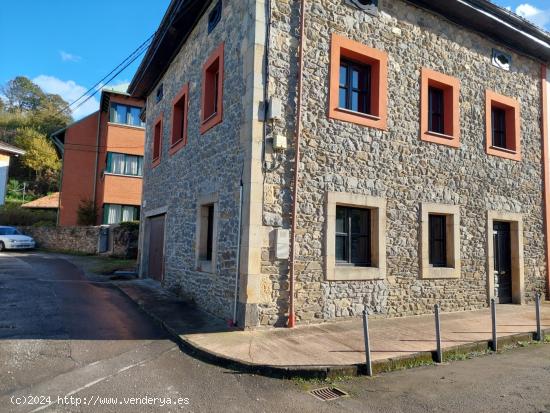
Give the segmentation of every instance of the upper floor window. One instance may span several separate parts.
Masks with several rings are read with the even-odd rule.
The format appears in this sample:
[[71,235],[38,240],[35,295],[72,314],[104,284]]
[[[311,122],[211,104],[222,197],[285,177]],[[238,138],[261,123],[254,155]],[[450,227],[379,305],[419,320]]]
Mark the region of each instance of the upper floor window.
[[521,160],[520,147],[520,112],[518,100],[486,90],[486,151],[488,154],[518,161]]
[[386,129],[387,123],[387,64],[388,58],[387,53],[367,46],[355,41],[333,34],[331,43],[329,99],[329,118],[381,129]]
[[123,153],[107,152],[107,163],[106,172],[108,173],[120,175],[139,176],[143,176],[143,157],[141,156],[124,154]]
[[458,148],[460,144],[460,110],[459,105],[460,83],[459,79],[427,68],[423,68],[421,74],[421,140],[429,142],[436,143]]
[[491,116],[492,142],[492,146],[499,148],[507,149],[506,136],[506,114],[505,110],[501,108],[493,107]]
[[429,131],[444,134],[444,92],[442,89],[434,87],[429,87]]
[[172,118],[172,130],[169,154],[173,154],[187,143],[187,112],[189,104],[188,99],[189,84],[186,84],[177,96],[173,99]]
[[222,122],[223,116],[223,89],[224,67],[224,44],[222,43],[212,54],[203,67],[202,92],[201,119],[201,133],[204,133],[214,126]]
[[134,126],[144,127],[144,123],[140,120],[141,108],[112,102],[110,110],[110,122],[114,123],[123,124]]
[[154,167],[160,163],[162,144],[162,128],[163,124],[162,119],[163,114],[160,114],[157,119],[154,125],[153,131],[152,152],[152,163]]
[[370,91],[371,75],[371,66],[355,63],[348,60],[342,59],[340,63],[339,107],[346,109],[367,114],[371,114],[371,95]]

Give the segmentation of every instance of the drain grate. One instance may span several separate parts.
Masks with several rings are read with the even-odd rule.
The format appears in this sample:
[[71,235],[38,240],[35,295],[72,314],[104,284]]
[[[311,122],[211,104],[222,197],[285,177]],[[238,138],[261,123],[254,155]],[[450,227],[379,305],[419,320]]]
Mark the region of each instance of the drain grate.
[[326,387],[318,389],[312,390],[309,393],[315,397],[323,401],[329,401],[334,400],[347,395],[344,391],[334,387]]

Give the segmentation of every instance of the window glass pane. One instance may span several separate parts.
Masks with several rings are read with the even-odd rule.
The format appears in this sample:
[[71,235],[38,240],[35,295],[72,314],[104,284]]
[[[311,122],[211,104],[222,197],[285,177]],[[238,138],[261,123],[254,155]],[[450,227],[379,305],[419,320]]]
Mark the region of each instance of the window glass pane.
[[429,215],[429,260],[430,264],[436,267],[444,267],[447,265],[446,258],[446,216],[442,215]]
[[360,73],[357,69],[353,69],[352,72],[352,88],[358,89],[360,87],[359,85],[359,81]]
[[115,122],[117,123],[126,124],[127,122],[127,113],[128,109],[125,105],[121,105],[119,104],[117,105],[116,106],[116,113]]
[[138,171],[137,175],[139,176],[143,176],[143,158],[144,157],[140,156],[138,158]]
[[340,68],[340,86],[346,86],[347,82],[347,66],[343,65],[341,65]]
[[337,261],[347,261],[346,246],[346,236],[338,236],[337,234],[336,238],[335,251],[335,257]]
[[337,206],[336,209],[336,232],[339,233],[347,233],[346,226],[347,225],[346,220],[346,208]]
[[140,108],[136,107],[131,107],[130,110],[130,115],[129,124],[133,125],[134,126],[140,126],[143,124],[142,123],[139,117],[141,110]]
[[138,156],[126,155],[125,168],[125,172],[123,172],[127,175],[138,175]]
[[111,153],[111,170],[110,172],[114,174],[124,174],[125,166],[125,158],[124,154],[115,153]]
[[135,219],[135,215],[136,209],[134,206],[123,206],[122,209],[122,213],[121,222],[133,221]]
[[351,110],[355,111],[359,111],[359,93],[357,92],[352,92],[351,106]]
[[347,89],[345,88],[340,88],[339,91],[339,107],[344,108],[348,107],[347,106]]
[[364,235],[369,233],[369,216],[370,211],[367,209],[351,209],[351,234],[362,234]]
[[351,240],[351,262],[357,264],[368,264],[370,260],[369,245],[367,236],[353,236]]
[[122,214],[121,205],[116,205],[106,204],[105,207],[105,224],[115,224],[121,222]]

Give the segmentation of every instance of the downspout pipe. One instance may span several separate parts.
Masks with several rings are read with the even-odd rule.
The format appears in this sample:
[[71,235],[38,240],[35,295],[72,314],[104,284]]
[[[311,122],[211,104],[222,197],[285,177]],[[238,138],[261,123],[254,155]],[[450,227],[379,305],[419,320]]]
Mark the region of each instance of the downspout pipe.
[[[97,134],[96,138],[95,157],[94,176],[92,200],[95,207],[96,205],[96,197],[98,174],[98,166],[99,156],[100,140],[101,118],[102,111],[101,107],[101,103],[98,111]],[[101,96],[100,101],[101,102],[103,96]],[[96,215],[96,224],[98,218]]]
[[238,222],[237,240],[236,255],[236,270],[235,277],[234,294],[233,317],[232,323],[235,327],[237,324],[237,310],[238,292],[238,288],[240,273],[240,264],[241,242],[242,209],[243,197],[243,183],[244,163],[243,168],[241,175],[240,185],[239,190],[239,199]]
[[543,64],[541,67],[541,107],[542,111],[541,122],[542,153],[543,165],[543,202],[544,206],[545,244],[546,269],[547,271],[546,278],[546,298],[550,300],[550,169],[549,127],[548,88],[547,66]]
[[292,210],[292,224],[290,246],[289,271],[289,301],[288,320],[287,327],[291,328],[295,327],[296,322],[295,315],[295,271],[296,249],[297,210],[298,204],[297,200],[299,185],[300,151],[302,128],[302,111],[303,89],[303,76],[304,56],[305,34],[305,16],[306,0],[301,0],[300,15],[300,36],[297,95],[295,135],[294,143],[295,151],[293,187]]

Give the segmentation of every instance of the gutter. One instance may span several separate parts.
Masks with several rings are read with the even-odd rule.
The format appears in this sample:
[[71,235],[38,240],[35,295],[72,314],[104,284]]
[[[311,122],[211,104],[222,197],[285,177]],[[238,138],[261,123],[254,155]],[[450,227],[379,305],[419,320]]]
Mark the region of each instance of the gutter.
[[302,111],[303,89],[303,66],[304,64],[303,53],[305,42],[305,12],[306,0],[301,0],[300,19],[300,40],[299,55],[298,78],[295,137],[295,155],[293,185],[292,218],[292,225],[290,245],[291,252],[289,262],[289,306],[287,327],[291,328],[295,327],[295,285],[296,236],[297,222],[297,201],[299,182],[300,156],[300,149],[302,129]]
[[[95,207],[96,204],[96,198],[97,182],[98,178],[97,176],[98,170],[99,148],[100,133],[101,125],[101,120],[102,112],[101,107],[98,111],[97,133],[96,138],[96,146],[95,150],[96,152],[94,170],[94,176],[92,200]],[[96,215],[96,224],[98,218]],[[100,101],[101,103],[101,98]]]

